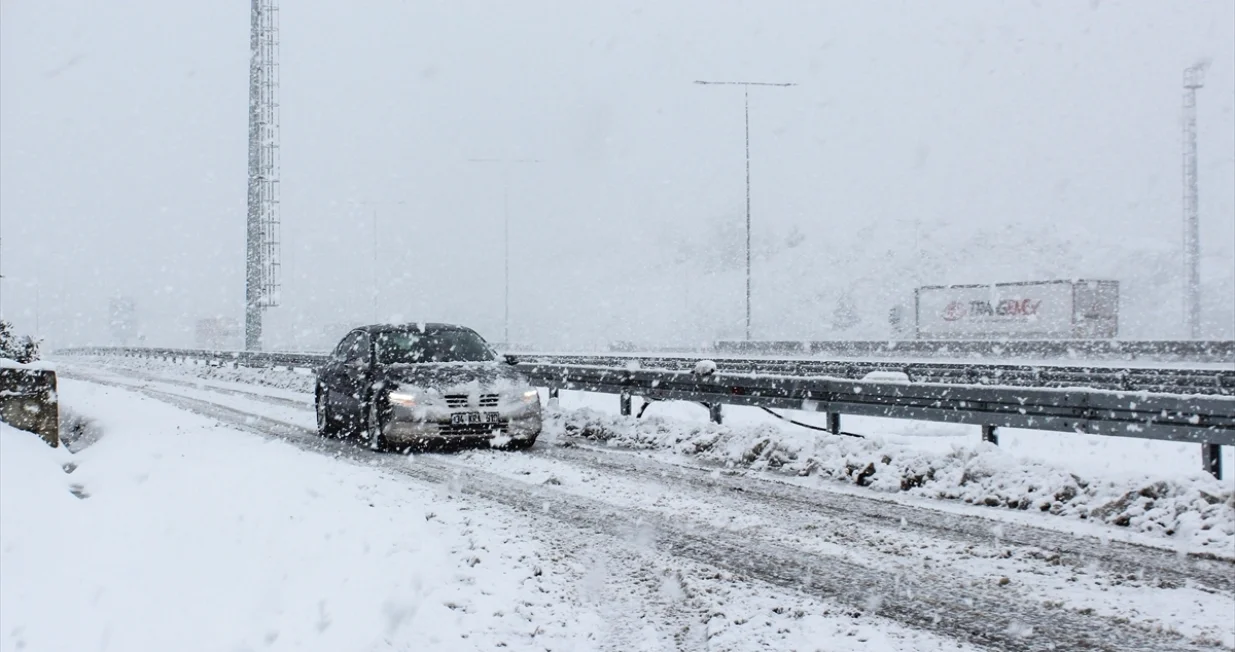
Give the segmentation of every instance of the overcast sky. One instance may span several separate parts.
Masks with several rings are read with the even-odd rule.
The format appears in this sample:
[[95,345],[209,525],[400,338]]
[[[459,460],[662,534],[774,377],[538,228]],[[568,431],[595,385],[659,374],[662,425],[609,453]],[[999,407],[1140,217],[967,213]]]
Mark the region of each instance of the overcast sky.
[[[848,2],[685,0],[671,2],[296,0],[282,6],[283,305],[267,313],[268,343],[307,344],[331,324],[391,319],[460,321],[500,340],[502,323],[502,168],[468,158],[537,158],[510,169],[512,339],[545,346],[588,347],[616,339],[679,342],[734,335],[742,314],[742,274],[724,252],[745,217],[742,89],[693,85],[696,79],[796,82],[796,87],[756,89],[751,95],[752,212],[756,243],[767,250],[755,265],[756,336],[822,338],[836,298],[849,293],[868,319],[863,335],[884,336],[876,321],[916,283],[977,283],[1079,276],[1122,280],[1130,336],[1171,337],[1181,335],[1181,73],[1199,58],[1213,60],[1199,95],[1201,204],[1207,335],[1231,337],[1235,324],[1235,2],[1211,1]],[[107,308],[111,296],[132,296],[149,343],[191,346],[198,317],[243,315],[249,3],[140,0],[0,0],[0,312],[57,345],[108,341]],[[376,265],[372,211],[378,211]]]

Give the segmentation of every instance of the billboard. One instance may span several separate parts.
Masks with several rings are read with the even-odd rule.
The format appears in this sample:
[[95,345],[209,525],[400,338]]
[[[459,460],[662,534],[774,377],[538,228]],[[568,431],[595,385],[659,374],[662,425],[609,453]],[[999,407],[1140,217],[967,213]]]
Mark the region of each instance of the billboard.
[[986,339],[999,337],[1072,339],[1114,337],[1117,331],[1118,283],[1111,281],[1047,281],[983,285],[921,287],[917,291],[917,334],[920,339]]

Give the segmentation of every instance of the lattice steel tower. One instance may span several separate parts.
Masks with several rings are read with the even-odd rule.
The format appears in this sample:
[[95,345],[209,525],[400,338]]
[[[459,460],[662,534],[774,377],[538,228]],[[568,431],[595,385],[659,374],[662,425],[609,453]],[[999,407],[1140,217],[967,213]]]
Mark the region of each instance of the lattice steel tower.
[[249,88],[249,132],[247,216],[245,348],[249,350],[260,350],[262,346],[262,315],[264,309],[279,305],[280,272],[279,109],[278,97],[279,75],[278,60],[279,22],[277,0],[252,0],[251,15],[251,54]]
[[1196,91],[1203,86],[1203,78],[1208,62],[1200,62],[1186,69],[1183,78],[1183,112],[1182,119],[1183,141],[1183,202],[1184,238],[1185,318],[1189,338],[1200,339],[1199,212]]

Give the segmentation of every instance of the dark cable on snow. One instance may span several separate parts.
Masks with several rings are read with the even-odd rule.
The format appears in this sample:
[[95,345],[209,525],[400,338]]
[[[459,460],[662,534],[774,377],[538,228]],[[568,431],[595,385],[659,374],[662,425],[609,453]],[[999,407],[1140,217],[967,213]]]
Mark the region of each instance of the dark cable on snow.
[[[812,430],[833,434],[857,438],[865,438],[864,436],[856,433],[851,433],[842,431],[838,433],[834,433],[826,428],[805,423],[794,420],[777,413],[770,409],[765,407],[759,408],[779,419],[784,420],[794,425]],[[635,417],[639,419],[655,399],[646,399]],[[710,410],[712,405],[700,402],[700,405],[702,405]]]
[[812,430],[824,432],[829,434],[833,434],[859,438],[865,438],[863,435],[841,431],[841,432],[834,433],[826,428],[800,422],[779,414],[768,408],[762,406],[759,408],[779,419],[787,421],[792,424]]

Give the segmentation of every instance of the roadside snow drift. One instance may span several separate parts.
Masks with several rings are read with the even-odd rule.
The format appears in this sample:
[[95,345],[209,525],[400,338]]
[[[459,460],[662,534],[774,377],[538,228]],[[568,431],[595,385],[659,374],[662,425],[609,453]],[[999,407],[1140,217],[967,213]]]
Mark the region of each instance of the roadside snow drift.
[[0,425],[0,602],[3,606],[2,651],[109,650],[142,651],[445,649],[452,650],[569,648],[568,640],[589,638],[594,620],[563,605],[557,579],[534,568],[537,552],[530,543],[504,537],[491,540],[467,525],[469,514],[429,487],[415,486],[380,470],[332,459],[217,425],[205,419],[122,391],[98,389],[74,407],[99,419],[102,437],[77,455],[49,447],[32,434]]
[[601,413],[587,408],[546,413],[546,434],[581,437],[621,448],[667,450],[726,466],[828,478],[886,492],[899,492],[1007,509],[1028,510],[1108,523],[1136,531],[1174,539],[1223,556],[1235,556],[1235,494],[1228,485],[1204,473],[1168,479],[1145,477],[1087,479],[1041,462],[1020,458],[990,444],[955,445],[949,453],[927,452],[876,437],[861,439],[788,431],[774,425],[730,427],[655,417],[634,418]]

